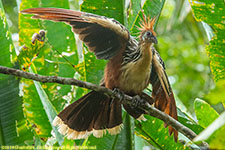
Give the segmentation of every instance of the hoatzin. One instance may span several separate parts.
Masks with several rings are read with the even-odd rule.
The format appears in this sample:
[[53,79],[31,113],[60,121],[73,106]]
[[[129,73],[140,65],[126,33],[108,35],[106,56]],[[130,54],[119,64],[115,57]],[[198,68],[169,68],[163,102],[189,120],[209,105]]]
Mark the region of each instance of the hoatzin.
[[[52,8],[32,8],[21,11],[23,13],[34,14],[33,18],[44,19],[55,21],[65,22],[71,26],[74,33],[79,35],[79,37],[86,45],[90,51],[94,52],[97,58],[109,60],[105,68],[103,81],[102,85],[110,89],[118,89],[131,96],[139,95],[143,97],[150,103],[152,103],[146,99],[151,99],[143,91],[150,83],[152,86],[152,99],[153,97],[155,107],[163,111],[177,120],[177,111],[174,96],[165,71],[164,63],[159,54],[153,46],[153,43],[157,44],[156,34],[153,29],[155,19],[148,19],[144,18],[139,28],[140,32],[139,41],[132,37],[129,32],[124,26],[114,19],[89,13],[82,12],[64,9]],[[91,91],[67,107],[57,115],[53,122],[54,125],[59,127],[59,132],[65,135],[70,139],[80,139],[88,137],[92,132],[95,137],[102,137],[107,132],[112,135],[120,132],[122,125],[122,107],[120,101],[116,100],[96,91]],[[138,108],[130,105],[123,105],[123,106],[128,113],[136,119],[142,120],[145,112]],[[170,134],[174,133],[175,140],[177,140],[178,132],[169,125],[169,132]]]

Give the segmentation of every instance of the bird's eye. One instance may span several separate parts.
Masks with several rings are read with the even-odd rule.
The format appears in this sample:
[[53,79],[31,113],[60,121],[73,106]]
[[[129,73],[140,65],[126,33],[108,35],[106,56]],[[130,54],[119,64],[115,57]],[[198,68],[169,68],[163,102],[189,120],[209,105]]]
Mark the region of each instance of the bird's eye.
[[152,36],[152,33],[148,31],[147,33],[146,31],[146,35],[149,36],[147,37]]

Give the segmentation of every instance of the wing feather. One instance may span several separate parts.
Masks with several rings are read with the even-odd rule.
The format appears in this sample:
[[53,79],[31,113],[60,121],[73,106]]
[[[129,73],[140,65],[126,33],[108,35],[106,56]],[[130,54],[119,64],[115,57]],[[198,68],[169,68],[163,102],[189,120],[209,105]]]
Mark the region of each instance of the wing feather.
[[[155,107],[159,109],[172,117],[177,120],[177,113],[175,99],[171,88],[168,80],[167,73],[166,75],[164,64],[162,60],[157,51],[153,48],[153,55],[152,70],[150,78],[150,82],[152,85],[152,95],[155,100]],[[170,134],[174,133],[174,138],[177,142],[178,133],[175,129],[170,126],[169,127],[169,132]]]
[[33,18],[40,19],[45,19],[55,21],[65,22],[72,26],[74,32],[79,35],[79,38],[88,46],[90,51],[94,52],[97,58],[102,59],[109,59],[116,55],[120,50],[125,50],[124,46],[129,41],[130,35],[127,29],[121,24],[117,21],[113,19],[88,13],[70,10],[66,9],[52,8],[32,8],[21,11],[23,13],[34,14]]

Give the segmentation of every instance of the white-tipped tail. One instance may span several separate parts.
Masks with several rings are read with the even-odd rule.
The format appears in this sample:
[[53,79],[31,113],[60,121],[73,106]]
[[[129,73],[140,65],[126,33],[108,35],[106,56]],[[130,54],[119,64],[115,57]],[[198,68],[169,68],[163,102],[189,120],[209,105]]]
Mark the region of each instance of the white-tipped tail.
[[94,129],[90,131],[77,131],[68,127],[58,116],[56,116],[52,123],[54,126],[58,126],[58,131],[62,134],[66,136],[67,136],[68,139],[84,139],[88,137],[89,135],[93,133],[94,136],[98,138],[102,137],[107,132],[112,135],[118,134],[121,130],[123,128],[123,124],[121,124],[112,128],[104,129],[100,130],[96,130]]

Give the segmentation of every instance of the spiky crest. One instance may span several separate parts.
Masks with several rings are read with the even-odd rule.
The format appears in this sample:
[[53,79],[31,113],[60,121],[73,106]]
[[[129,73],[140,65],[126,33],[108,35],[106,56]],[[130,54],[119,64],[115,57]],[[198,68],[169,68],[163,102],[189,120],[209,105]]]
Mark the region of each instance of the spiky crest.
[[139,32],[140,30],[140,36],[143,32],[147,31],[151,31],[154,36],[156,36],[156,32],[155,34],[153,27],[154,29],[154,25],[156,21],[156,17],[155,17],[151,19],[149,18],[151,17],[147,17],[147,19],[142,9],[142,14],[143,18],[140,23],[139,22],[140,27],[138,27]]

